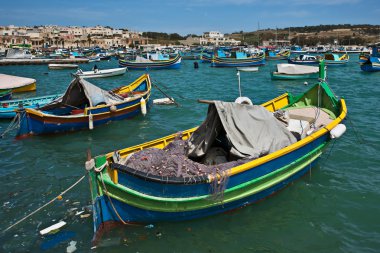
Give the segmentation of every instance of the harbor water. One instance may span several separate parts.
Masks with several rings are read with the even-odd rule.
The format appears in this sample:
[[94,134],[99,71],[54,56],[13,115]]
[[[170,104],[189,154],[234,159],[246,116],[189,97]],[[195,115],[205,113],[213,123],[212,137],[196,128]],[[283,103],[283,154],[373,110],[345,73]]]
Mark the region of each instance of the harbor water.
[[[92,248],[93,227],[92,216],[83,215],[91,212],[89,183],[87,178],[58,200],[6,232],[0,234],[0,252],[66,252],[70,242],[76,241],[76,252],[219,252],[310,252],[379,252],[380,246],[380,155],[380,129],[377,105],[380,94],[380,73],[366,73],[360,70],[358,63],[358,55],[352,55],[347,67],[328,67],[328,81],[337,96],[345,97],[348,109],[347,130],[343,136],[331,144],[317,164],[308,174],[275,195],[262,201],[232,212],[191,221],[172,223],[163,223],[122,226],[104,234],[96,248]],[[139,115],[133,119],[115,122],[89,130],[55,135],[35,136],[15,141],[15,130],[0,140],[0,188],[0,227],[2,231],[61,193],[86,173],[84,166],[87,150],[90,149],[93,156],[138,144],[199,125],[206,116],[207,105],[198,103],[197,99],[233,101],[239,96],[237,73],[235,68],[216,69],[199,62],[199,69],[194,69],[193,61],[183,61],[182,67],[177,70],[150,71],[153,82],[181,105],[152,105],[146,116]],[[309,85],[304,84],[305,80],[285,81],[270,79],[270,72],[279,61],[270,61],[257,72],[240,72],[242,95],[248,97],[257,105],[286,92],[301,93],[317,80],[307,80]],[[37,92],[14,94],[14,98],[40,96],[64,92],[72,79],[71,70],[48,70],[47,65],[25,66],[0,66],[0,73],[37,79]],[[140,71],[129,71],[124,76],[88,80],[106,90],[130,83],[144,72]],[[54,234],[46,236],[40,235],[39,231],[56,223],[63,219],[67,224]],[[99,69],[117,67],[117,60],[96,63]],[[0,133],[6,130],[10,122],[6,120],[0,120]],[[153,88],[152,99],[165,97],[158,89]],[[80,65],[83,71],[92,69],[94,63]],[[75,215],[83,209],[84,213]]]

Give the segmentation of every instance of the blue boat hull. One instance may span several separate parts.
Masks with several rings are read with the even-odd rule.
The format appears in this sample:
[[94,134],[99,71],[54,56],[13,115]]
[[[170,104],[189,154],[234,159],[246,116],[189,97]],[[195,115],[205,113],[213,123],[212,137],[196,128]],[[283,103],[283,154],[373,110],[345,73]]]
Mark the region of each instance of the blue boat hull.
[[[287,166],[304,157],[309,157],[302,162],[304,167],[289,177],[266,189],[256,193],[229,203],[220,203],[220,205],[193,211],[164,212],[147,210],[129,205],[111,197],[111,203],[107,195],[96,198],[93,204],[94,220],[94,227],[95,231],[99,230],[101,224],[109,222],[121,222],[115,211],[122,217],[124,221],[131,223],[144,223],[164,221],[177,221],[194,219],[225,212],[254,203],[271,195],[280,190],[309,171],[314,165],[324,148],[325,148],[330,137],[326,134],[299,149],[261,165],[253,169],[231,176],[228,181],[226,188],[227,190],[247,182],[251,180],[260,178]],[[203,196],[210,193],[210,184],[206,183],[198,184],[166,184],[150,182],[128,174],[119,172],[119,184],[124,185],[130,189],[138,192],[157,197],[164,197],[181,198]],[[317,148],[319,153],[315,152]]]

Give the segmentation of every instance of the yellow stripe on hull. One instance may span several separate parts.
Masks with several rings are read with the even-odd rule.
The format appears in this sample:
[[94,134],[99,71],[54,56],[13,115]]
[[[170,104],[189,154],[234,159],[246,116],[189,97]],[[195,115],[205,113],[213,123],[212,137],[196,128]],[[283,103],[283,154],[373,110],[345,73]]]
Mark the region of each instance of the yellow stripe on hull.
[[24,92],[35,91],[36,89],[36,82],[29,84],[25,86],[20,87],[12,89],[12,92],[16,93],[19,92]]

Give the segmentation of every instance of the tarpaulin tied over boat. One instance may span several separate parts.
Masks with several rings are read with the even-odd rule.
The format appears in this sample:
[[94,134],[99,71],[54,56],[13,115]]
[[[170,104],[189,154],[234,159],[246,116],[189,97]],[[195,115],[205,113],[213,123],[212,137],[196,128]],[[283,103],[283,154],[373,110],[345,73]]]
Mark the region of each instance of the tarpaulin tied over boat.
[[107,91],[100,88],[81,78],[75,78],[70,84],[63,96],[56,100],[55,100],[41,108],[41,110],[48,110],[56,107],[62,105],[76,107],[80,107],[85,104],[87,104],[87,107],[91,107],[96,106],[102,104],[113,104],[122,102],[125,99],[121,96],[116,94],[111,91]]
[[296,139],[290,131],[268,111],[264,107],[257,105],[249,105],[233,103],[229,102],[215,101],[214,104],[209,105],[207,118],[197,130],[192,135],[189,140],[189,149],[187,153],[189,157],[196,158],[204,156],[213,145],[216,139],[223,137],[224,133],[227,138],[230,154],[238,158],[256,158],[268,154],[295,143]]
[[148,74],[144,74],[128,85],[124,85],[109,91],[104,90],[94,85],[83,79],[79,78],[74,79],[69,85],[64,95],[44,106],[35,109],[31,108],[25,108],[17,111],[20,117],[20,127],[17,136],[27,136],[31,135],[53,133],[73,131],[83,129],[92,129],[100,125],[106,124],[112,121],[125,119],[134,117],[140,114],[145,114],[149,105],[149,101],[151,89],[151,82]]

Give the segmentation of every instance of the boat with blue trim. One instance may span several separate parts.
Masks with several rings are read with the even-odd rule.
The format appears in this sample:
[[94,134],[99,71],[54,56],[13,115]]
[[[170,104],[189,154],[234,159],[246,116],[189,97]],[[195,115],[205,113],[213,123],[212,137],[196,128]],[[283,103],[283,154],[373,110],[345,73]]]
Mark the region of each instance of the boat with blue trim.
[[[199,218],[229,211],[249,205],[274,194],[304,175],[313,168],[330,142],[339,137],[345,132],[345,127],[342,123],[347,113],[346,100],[337,98],[326,82],[324,62],[320,64],[320,81],[304,93],[297,96],[286,93],[260,105],[242,104],[208,100],[209,106],[207,118],[200,126],[138,145],[129,147],[92,158],[89,154],[85,169],[89,170],[95,234],[94,241],[98,240],[102,232],[117,224],[146,223],[165,221],[179,221]],[[258,121],[253,120],[247,115],[252,114]]]
[[364,54],[360,55],[359,61],[361,69],[362,70],[366,72],[375,72],[380,71],[380,54],[378,50],[378,45],[372,45],[370,46],[372,49],[372,53],[370,54]]
[[178,53],[173,57],[166,56],[159,54],[147,54],[146,57],[138,56],[137,55],[135,60],[126,60],[120,59],[119,62],[119,66],[122,67],[126,67],[130,70],[135,70],[158,69],[176,69],[180,68],[181,64],[181,57]]
[[7,89],[3,90],[0,90],[0,101],[8,100],[12,99],[12,94],[13,94],[11,89]]
[[246,52],[236,51],[232,51],[230,57],[224,57],[214,56],[212,59],[211,63],[211,67],[241,67],[260,66],[265,65],[266,61],[265,60],[265,54],[262,52],[257,54],[253,54],[248,56]]
[[331,66],[342,66],[346,65],[349,61],[349,55],[347,54],[340,55],[331,53],[327,53],[323,55],[315,55],[301,54],[293,58],[289,57],[288,59],[288,63],[292,64],[309,65],[318,65],[320,61],[320,60],[324,59],[325,60],[325,64]]
[[112,121],[119,120],[128,119],[141,114],[145,114],[150,97],[151,91],[151,82],[149,74],[144,74],[130,84],[108,91],[102,89],[81,78],[77,78],[72,81],[63,96],[37,109],[28,108],[17,110],[20,118],[20,126],[17,135],[19,137],[43,134],[74,131],[84,129],[92,129],[97,126],[105,124]]
[[16,115],[16,110],[22,108],[38,108],[62,96],[62,94],[54,94],[56,95],[52,95],[36,97],[20,99],[9,100],[3,101],[0,102],[0,119],[10,118],[14,118]]

